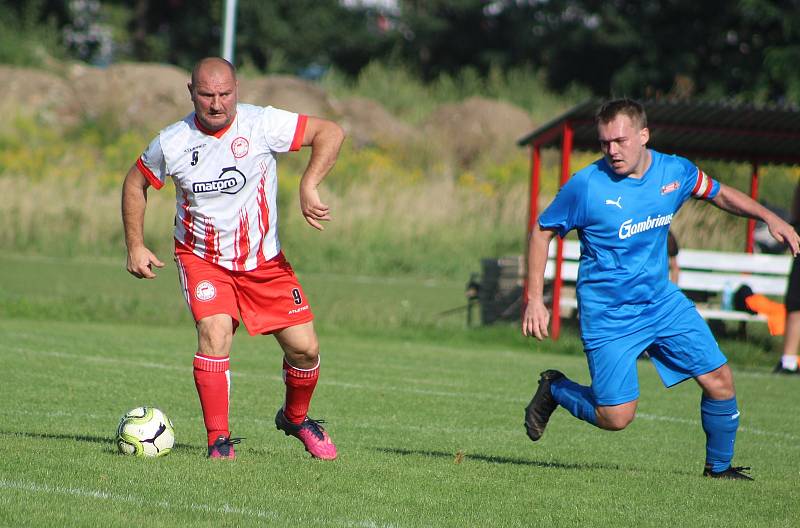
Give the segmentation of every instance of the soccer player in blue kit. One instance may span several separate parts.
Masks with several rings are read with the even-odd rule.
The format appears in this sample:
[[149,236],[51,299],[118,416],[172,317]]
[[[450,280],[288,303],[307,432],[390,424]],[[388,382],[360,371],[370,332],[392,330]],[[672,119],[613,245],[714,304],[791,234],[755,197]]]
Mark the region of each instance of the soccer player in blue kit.
[[574,174],[539,218],[529,239],[527,304],[522,321],[522,333],[540,340],[548,336],[549,313],[543,301],[544,274],[550,240],[576,229],[580,240],[581,254],[577,285],[581,335],[592,381],[590,386],[580,386],[555,369],[541,372],[538,388],[526,410],[525,425],[529,438],[539,441],[552,414],[559,405],[578,418],[606,430],[622,430],[634,420],[639,394],[636,358],[646,350],[667,388],[693,377],[702,389],[700,408],[702,426],[706,436],[706,460],[703,475],[716,478],[753,480],[743,472],[750,468],[731,466],[739,417],[732,373],[725,357],[696,308],[668,278],[666,240],[671,221],[684,202],[691,198],[708,201],[727,212],[763,220],[776,240],[789,246],[795,256],[800,250],[800,238],[789,224],[738,190],[715,181],[687,159],[647,149],[649,134],[644,106],[630,98],[606,102],[597,112],[596,123],[603,158]]

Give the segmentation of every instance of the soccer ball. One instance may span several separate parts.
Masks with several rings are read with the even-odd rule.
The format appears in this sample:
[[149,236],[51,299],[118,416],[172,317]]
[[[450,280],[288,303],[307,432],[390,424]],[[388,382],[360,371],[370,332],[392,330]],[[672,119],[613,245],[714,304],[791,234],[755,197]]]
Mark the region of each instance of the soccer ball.
[[120,420],[117,431],[116,442],[120,453],[142,457],[159,457],[168,454],[174,445],[174,429],[171,420],[159,409],[152,407],[138,407],[127,412]]

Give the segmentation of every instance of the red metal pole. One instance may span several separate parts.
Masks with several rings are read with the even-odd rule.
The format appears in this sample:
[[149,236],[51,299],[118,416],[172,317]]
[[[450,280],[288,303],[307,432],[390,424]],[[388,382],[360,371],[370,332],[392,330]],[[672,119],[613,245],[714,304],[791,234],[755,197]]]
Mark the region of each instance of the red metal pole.
[[526,234],[525,255],[526,268],[525,266],[526,275],[523,280],[523,288],[522,309],[523,313],[527,306],[528,282],[527,268],[528,264],[527,259],[528,254],[527,249],[532,230],[538,216],[538,200],[540,189],[540,181],[541,177],[540,172],[540,145],[534,144],[531,150],[531,166],[530,183],[529,206],[529,217]]
[[561,170],[560,181],[560,185],[564,185],[569,180],[570,174],[570,160],[573,144],[574,129],[571,122],[568,121],[563,124],[562,149]]
[[529,219],[527,233],[530,234],[538,216],[538,199],[540,191],[541,171],[540,167],[541,161],[540,146],[537,144],[532,147],[531,162],[531,180],[529,206]]
[[[750,197],[754,200],[758,200],[759,171],[758,162],[752,161],[752,168],[750,192]],[[745,251],[748,253],[754,253],[754,233],[756,220],[748,218],[746,238],[746,246]]]
[[[560,296],[562,284],[563,244],[563,239],[559,238],[557,243],[556,264],[553,292],[551,335],[553,340],[558,340],[560,333]],[[570,176],[570,160],[573,142],[573,131],[572,124],[567,120],[563,125],[562,134],[560,186],[562,186],[566,183]]]

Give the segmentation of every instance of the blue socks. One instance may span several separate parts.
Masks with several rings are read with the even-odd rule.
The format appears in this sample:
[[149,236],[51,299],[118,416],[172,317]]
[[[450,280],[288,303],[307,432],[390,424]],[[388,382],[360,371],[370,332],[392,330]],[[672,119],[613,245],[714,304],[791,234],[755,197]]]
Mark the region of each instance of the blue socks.
[[551,393],[558,404],[566,409],[574,416],[593,425],[597,426],[597,420],[595,408],[596,404],[590,387],[582,386],[564,377],[552,382],[550,388]]
[[[717,472],[726,470],[731,464],[734,452],[734,444],[739,422],[739,414],[735,397],[727,400],[713,400],[703,396],[701,400],[701,416],[702,426],[707,438],[706,447],[706,463],[711,464],[712,471]],[[590,387],[582,386],[566,378],[561,378],[551,383],[551,393],[558,404],[566,409],[574,416],[593,425],[597,426],[596,403]]]
[[711,465],[714,472],[723,471],[729,467],[734,453],[734,444],[739,422],[739,414],[735,397],[727,400],[712,400],[703,395],[700,406],[702,426],[706,434],[706,463]]

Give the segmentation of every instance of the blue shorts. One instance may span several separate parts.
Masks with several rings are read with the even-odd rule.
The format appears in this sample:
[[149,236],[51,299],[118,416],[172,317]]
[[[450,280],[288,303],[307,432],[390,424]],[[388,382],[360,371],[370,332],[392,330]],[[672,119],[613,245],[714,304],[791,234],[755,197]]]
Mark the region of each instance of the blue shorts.
[[618,334],[609,340],[585,342],[585,350],[592,381],[592,391],[598,405],[604,406],[617,405],[638,399],[639,393],[637,358],[643,352],[647,351],[664,385],[670,387],[688,379],[713,371],[726,363],[727,359],[720,349],[707,324],[698,313],[693,303],[678,290],[655,303],[639,308],[634,318],[628,320],[628,328],[620,328]]

